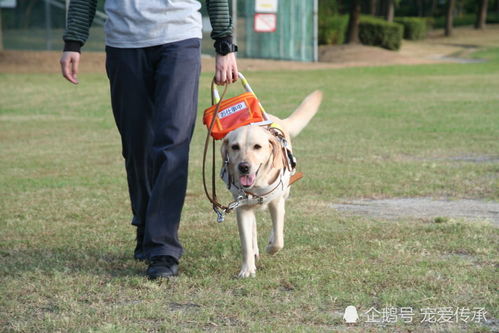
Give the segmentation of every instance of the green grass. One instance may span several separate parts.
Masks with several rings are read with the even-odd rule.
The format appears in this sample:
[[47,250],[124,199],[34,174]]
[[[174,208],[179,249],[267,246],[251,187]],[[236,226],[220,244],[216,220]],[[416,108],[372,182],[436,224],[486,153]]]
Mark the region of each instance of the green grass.
[[[419,323],[379,325],[365,323],[365,312],[371,307],[413,307],[416,312],[425,307],[485,307],[488,319],[498,318],[497,228],[488,223],[457,220],[442,216],[428,220],[402,219],[395,221],[341,215],[329,207],[330,203],[355,198],[426,197],[469,198],[499,200],[498,162],[473,163],[455,158],[462,156],[499,156],[499,49],[484,52],[487,63],[361,68],[334,70],[245,73],[268,112],[285,117],[310,90],[322,89],[326,96],[319,114],[293,143],[300,167],[306,177],[294,186],[287,208],[286,247],[276,257],[261,256],[256,279],[235,280],[240,265],[240,245],[233,214],[222,224],[218,224],[203,194],[200,175],[202,145],[205,133],[200,116],[192,145],[190,181],[180,234],[186,251],[181,264],[181,276],[170,281],[150,282],[143,275],[145,265],[131,261],[134,234],[131,226],[128,196],[117,131],[114,127],[105,75],[81,75],[80,86],[71,86],[58,75],[0,75],[0,204],[0,328],[5,331],[41,332],[62,331],[103,332],[181,331],[286,332],[348,330],[340,318],[346,306],[355,305],[362,317],[359,331],[490,331],[492,327],[481,324],[426,325]],[[270,229],[270,217],[262,213],[259,217],[259,238],[262,249]],[[201,77],[200,111],[209,104],[209,74]]]

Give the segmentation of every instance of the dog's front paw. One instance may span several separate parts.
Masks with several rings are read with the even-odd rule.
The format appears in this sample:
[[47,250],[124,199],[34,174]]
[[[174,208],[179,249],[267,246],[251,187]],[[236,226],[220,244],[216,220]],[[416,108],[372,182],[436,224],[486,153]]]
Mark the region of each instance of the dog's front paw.
[[256,268],[255,266],[251,267],[246,265],[243,265],[240,272],[239,271],[238,277],[241,278],[255,277],[256,273]]
[[273,255],[280,251],[283,247],[284,246],[280,244],[270,243],[269,243],[266,248],[266,252],[271,255]]

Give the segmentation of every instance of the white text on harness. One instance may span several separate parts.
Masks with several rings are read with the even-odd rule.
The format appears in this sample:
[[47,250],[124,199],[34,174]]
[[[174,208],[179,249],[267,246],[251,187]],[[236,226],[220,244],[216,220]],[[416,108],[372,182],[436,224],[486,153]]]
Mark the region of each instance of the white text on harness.
[[218,114],[218,118],[221,119],[222,119],[233,114],[237,112],[239,112],[245,109],[247,109],[247,106],[245,102],[243,101],[230,107],[219,112]]

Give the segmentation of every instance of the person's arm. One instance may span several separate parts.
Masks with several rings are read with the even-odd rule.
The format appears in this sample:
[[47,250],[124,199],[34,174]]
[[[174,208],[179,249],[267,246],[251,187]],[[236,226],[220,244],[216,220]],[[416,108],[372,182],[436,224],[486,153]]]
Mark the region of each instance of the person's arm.
[[[210,37],[215,40],[215,44],[224,43],[232,44],[232,22],[229,10],[228,0],[206,0],[207,7],[210,20],[213,29]],[[231,52],[224,55],[217,52],[216,58],[215,77],[215,82],[218,84],[231,83],[237,81],[238,76],[238,72],[235,53]]]
[[64,45],[64,49],[60,61],[62,75],[69,81],[75,84],[79,83],[77,77],[80,58],[80,50],[88,38],[89,34],[89,30],[94,18],[96,10],[97,0],[71,0],[69,6],[66,29],[63,35]]

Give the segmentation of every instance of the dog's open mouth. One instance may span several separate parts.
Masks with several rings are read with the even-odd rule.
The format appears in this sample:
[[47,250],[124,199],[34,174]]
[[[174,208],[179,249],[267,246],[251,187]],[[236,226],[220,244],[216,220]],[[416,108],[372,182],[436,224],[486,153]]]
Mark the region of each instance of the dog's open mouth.
[[255,180],[255,174],[251,175],[244,175],[240,176],[240,180],[239,178],[240,184],[244,187],[250,187],[254,184]]

